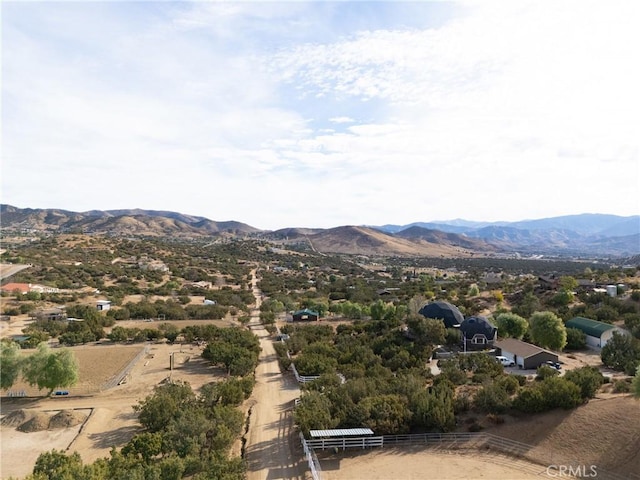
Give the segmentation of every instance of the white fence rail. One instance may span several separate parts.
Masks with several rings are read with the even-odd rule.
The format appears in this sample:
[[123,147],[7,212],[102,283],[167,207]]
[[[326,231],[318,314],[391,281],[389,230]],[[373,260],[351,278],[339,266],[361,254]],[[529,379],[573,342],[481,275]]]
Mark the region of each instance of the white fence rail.
[[304,437],[302,433],[300,433],[300,437],[301,443],[303,447],[304,453],[308,463],[309,469],[314,480],[322,480],[321,473],[321,469],[320,464],[314,451],[308,444]]
[[[518,462],[518,458],[530,463],[526,470],[536,474],[550,466],[557,468],[561,466],[567,468],[572,476],[577,478],[594,476],[591,467],[564,459],[557,455],[541,458],[533,446],[491,434],[480,432],[461,432],[459,433],[433,433],[363,437],[314,439],[306,440],[301,436],[304,448],[312,451],[317,450],[357,448],[363,449],[370,448],[379,448],[423,444],[454,450],[465,449],[482,450],[496,452],[504,455],[502,462],[524,471],[527,464],[522,462]],[[603,470],[596,466],[598,480],[640,480],[640,476],[635,474],[621,475]]]
[[320,377],[319,375],[311,376],[305,376],[299,375],[295,366],[292,362],[290,367],[293,372],[295,377],[298,382],[303,384],[306,383],[310,382],[319,378]]

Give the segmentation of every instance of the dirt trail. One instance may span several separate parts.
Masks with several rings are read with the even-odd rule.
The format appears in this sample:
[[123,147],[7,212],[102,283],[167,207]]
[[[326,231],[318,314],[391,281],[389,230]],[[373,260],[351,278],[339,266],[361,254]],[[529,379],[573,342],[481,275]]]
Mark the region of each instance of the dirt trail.
[[256,309],[252,312],[250,326],[259,338],[261,347],[260,362],[256,370],[256,385],[251,399],[252,403],[247,440],[245,449],[248,466],[247,480],[304,479],[306,468],[300,453],[299,441],[293,430],[292,408],[294,401],[300,395],[299,386],[292,377],[281,374],[272,341],[264,328],[259,325],[259,308],[261,301],[261,293],[256,285],[255,270],[253,276],[253,291],[256,298]]

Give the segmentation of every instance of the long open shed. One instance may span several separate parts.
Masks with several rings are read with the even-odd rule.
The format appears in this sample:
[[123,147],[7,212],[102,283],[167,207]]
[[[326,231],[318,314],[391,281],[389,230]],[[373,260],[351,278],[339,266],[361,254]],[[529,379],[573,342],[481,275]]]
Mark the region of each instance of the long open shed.
[[352,428],[348,429],[339,429],[317,430],[310,430],[310,438],[332,438],[337,437],[356,436],[373,435],[374,432],[368,428]]

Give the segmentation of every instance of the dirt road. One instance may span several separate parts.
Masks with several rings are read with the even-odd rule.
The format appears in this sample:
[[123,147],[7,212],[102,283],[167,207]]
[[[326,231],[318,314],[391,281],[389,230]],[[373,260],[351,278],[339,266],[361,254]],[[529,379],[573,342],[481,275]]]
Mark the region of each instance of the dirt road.
[[256,285],[257,279],[253,271],[253,291],[256,298],[256,309],[252,312],[250,326],[259,338],[262,349],[260,356],[260,362],[256,370],[256,383],[252,397],[253,404],[250,412],[249,427],[245,449],[248,466],[248,480],[304,479],[306,469],[297,437],[293,430],[292,408],[295,400],[300,394],[298,383],[290,376],[281,374],[273,344],[267,332],[259,323],[259,308],[261,301],[261,293]]

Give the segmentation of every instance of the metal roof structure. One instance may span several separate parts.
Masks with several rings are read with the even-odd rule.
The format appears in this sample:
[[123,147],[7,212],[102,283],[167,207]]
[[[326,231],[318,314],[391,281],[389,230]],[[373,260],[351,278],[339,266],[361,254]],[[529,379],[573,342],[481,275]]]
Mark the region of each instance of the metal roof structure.
[[600,338],[604,332],[605,332],[616,327],[610,324],[582,317],[574,317],[566,322],[565,325],[568,328],[576,328],[582,331],[586,334],[593,337]]
[[352,428],[348,429],[340,429],[318,430],[310,430],[310,434],[311,438],[330,437],[358,436],[367,435],[373,435],[373,431],[368,428]]

